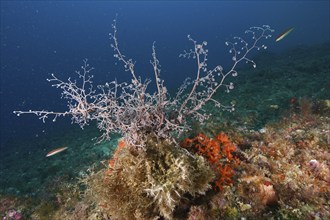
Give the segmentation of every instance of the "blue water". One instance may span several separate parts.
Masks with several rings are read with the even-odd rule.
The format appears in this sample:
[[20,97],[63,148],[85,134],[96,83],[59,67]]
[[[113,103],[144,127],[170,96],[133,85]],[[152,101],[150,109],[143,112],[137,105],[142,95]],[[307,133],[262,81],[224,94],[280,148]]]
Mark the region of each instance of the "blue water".
[[[329,1],[206,1],[133,2],[127,1],[115,2],[95,1],[91,2],[83,1],[1,1],[1,128],[1,148],[6,148],[9,142],[18,139],[29,141],[70,126],[70,119],[61,119],[54,123],[50,120],[45,124],[34,115],[15,116],[12,112],[16,110],[45,110],[66,111],[66,102],[60,99],[60,91],[50,86],[46,79],[51,73],[55,73],[64,80],[73,75],[75,70],[79,68],[84,58],[88,58],[91,65],[95,67],[94,82],[100,84],[117,78],[119,82],[127,80],[129,76],[114,58],[109,39],[112,23],[117,13],[118,38],[123,52],[136,61],[136,71],[143,78],[153,78],[152,66],[148,63],[151,58],[151,45],[156,41],[157,54],[162,66],[162,77],[170,89],[176,88],[184,79],[194,73],[195,67],[193,62],[177,57],[184,50],[192,47],[186,36],[190,34],[195,40],[208,42],[210,67],[217,64],[225,66],[229,64],[231,58],[224,42],[237,35],[242,37],[246,28],[267,24],[276,30],[272,39],[267,42],[269,52],[278,52],[301,45],[311,45],[329,41]],[[293,26],[294,31],[279,43],[275,43],[275,36]]]

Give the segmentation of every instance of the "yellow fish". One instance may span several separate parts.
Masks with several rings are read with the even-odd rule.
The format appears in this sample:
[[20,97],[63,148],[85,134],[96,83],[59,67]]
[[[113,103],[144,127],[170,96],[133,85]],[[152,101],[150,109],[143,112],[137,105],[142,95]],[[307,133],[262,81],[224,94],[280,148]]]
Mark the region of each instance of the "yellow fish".
[[67,149],[69,147],[60,147],[62,148],[58,148],[51,151],[47,153],[46,157],[49,157],[61,152]]
[[286,31],[282,33],[276,38],[276,42],[280,41],[281,40],[294,30],[294,27],[291,28]]

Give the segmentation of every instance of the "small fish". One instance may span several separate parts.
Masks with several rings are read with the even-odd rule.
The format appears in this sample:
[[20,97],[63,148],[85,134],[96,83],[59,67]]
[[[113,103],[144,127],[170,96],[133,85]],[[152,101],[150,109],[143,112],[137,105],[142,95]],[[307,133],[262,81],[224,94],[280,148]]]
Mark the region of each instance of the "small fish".
[[294,27],[291,28],[286,31],[282,33],[276,38],[276,42],[280,41],[281,40],[294,30]]
[[62,148],[58,148],[51,151],[47,153],[46,157],[49,157],[61,152],[66,150],[68,147],[60,147]]

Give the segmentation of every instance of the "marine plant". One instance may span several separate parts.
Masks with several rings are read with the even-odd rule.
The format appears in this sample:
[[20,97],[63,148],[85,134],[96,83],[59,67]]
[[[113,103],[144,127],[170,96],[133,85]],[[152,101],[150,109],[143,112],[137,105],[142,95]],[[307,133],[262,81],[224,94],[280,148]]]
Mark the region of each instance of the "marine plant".
[[167,219],[173,219],[175,209],[176,209],[194,198],[204,195],[207,190],[211,188],[210,182],[214,179],[214,173],[206,161],[202,156],[191,156],[187,154],[179,147],[166,140],[159,140],[155,137],[148,137],[146,144],[147,148],[146,152],[138,154],[121,141],[121,147],[117,148],[106,170],[102,170],[97,178],[91,178],[89,188],[94,189],[89,192],[87,196],[92,198],[104,212],[116,219],[153,219],[161,216]]

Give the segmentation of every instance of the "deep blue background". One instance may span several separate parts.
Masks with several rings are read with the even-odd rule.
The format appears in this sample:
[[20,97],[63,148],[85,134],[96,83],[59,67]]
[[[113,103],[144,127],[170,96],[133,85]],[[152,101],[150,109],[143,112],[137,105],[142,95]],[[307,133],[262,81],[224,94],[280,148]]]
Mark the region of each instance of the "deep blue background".
[[[120,81],[127,79],[129,75],[123,71],[122,66],[116,64],[110,45],[109,35],[113,18],[118,14],[118,36],[122,50],[126,55],[137,61],[136,70],[143,78],[147,77],[152,78],[152,69],[150,63],[152,42],[156,40],[157,54],[162,66],[162,76],[166,81],[168,88],[175,88],[188,76],[194,74],[195,66],[192,61],[182,59],[177,56],[185,49],[189,49],[191,45],[187,40],[187,33],[199,41],[208,41],[209,55],[209,66],[220,64],[226,66],[230,60],[230,56],[224,42],[237,35],[244,36],[243,32],[251,26],[259,26],[267,23],[276,30],[275,35],[267,44],[271,52],[278,52],[282,50],[300,45],[309,45],[329,41],[329,1],[212,1],[208,2],[200,1],[163,2],[153,1],[142,2],[64,1],[32,1],[1,1],[1,102],[1,146],[5,147],[9,140],[23,138],[32,139],[70,125],[70,120],[60,120],[56,123],[49,122],[44,124],[34,116],[26,115],[18,117],[13,114],[13,110],[45,109],[57,111],[65,111],[66,104],[60,97],[60,91],[50,86],[46,79],[50,73],[56,73],[65,80],[82,64],[82,59],[88,58],[91,65],[95,67],[94,75],[96,84],[100,84],[112,80],[116,77]],[[296,28],[288,37],[277,43],[274,42],[275,36],[292,26]]]

